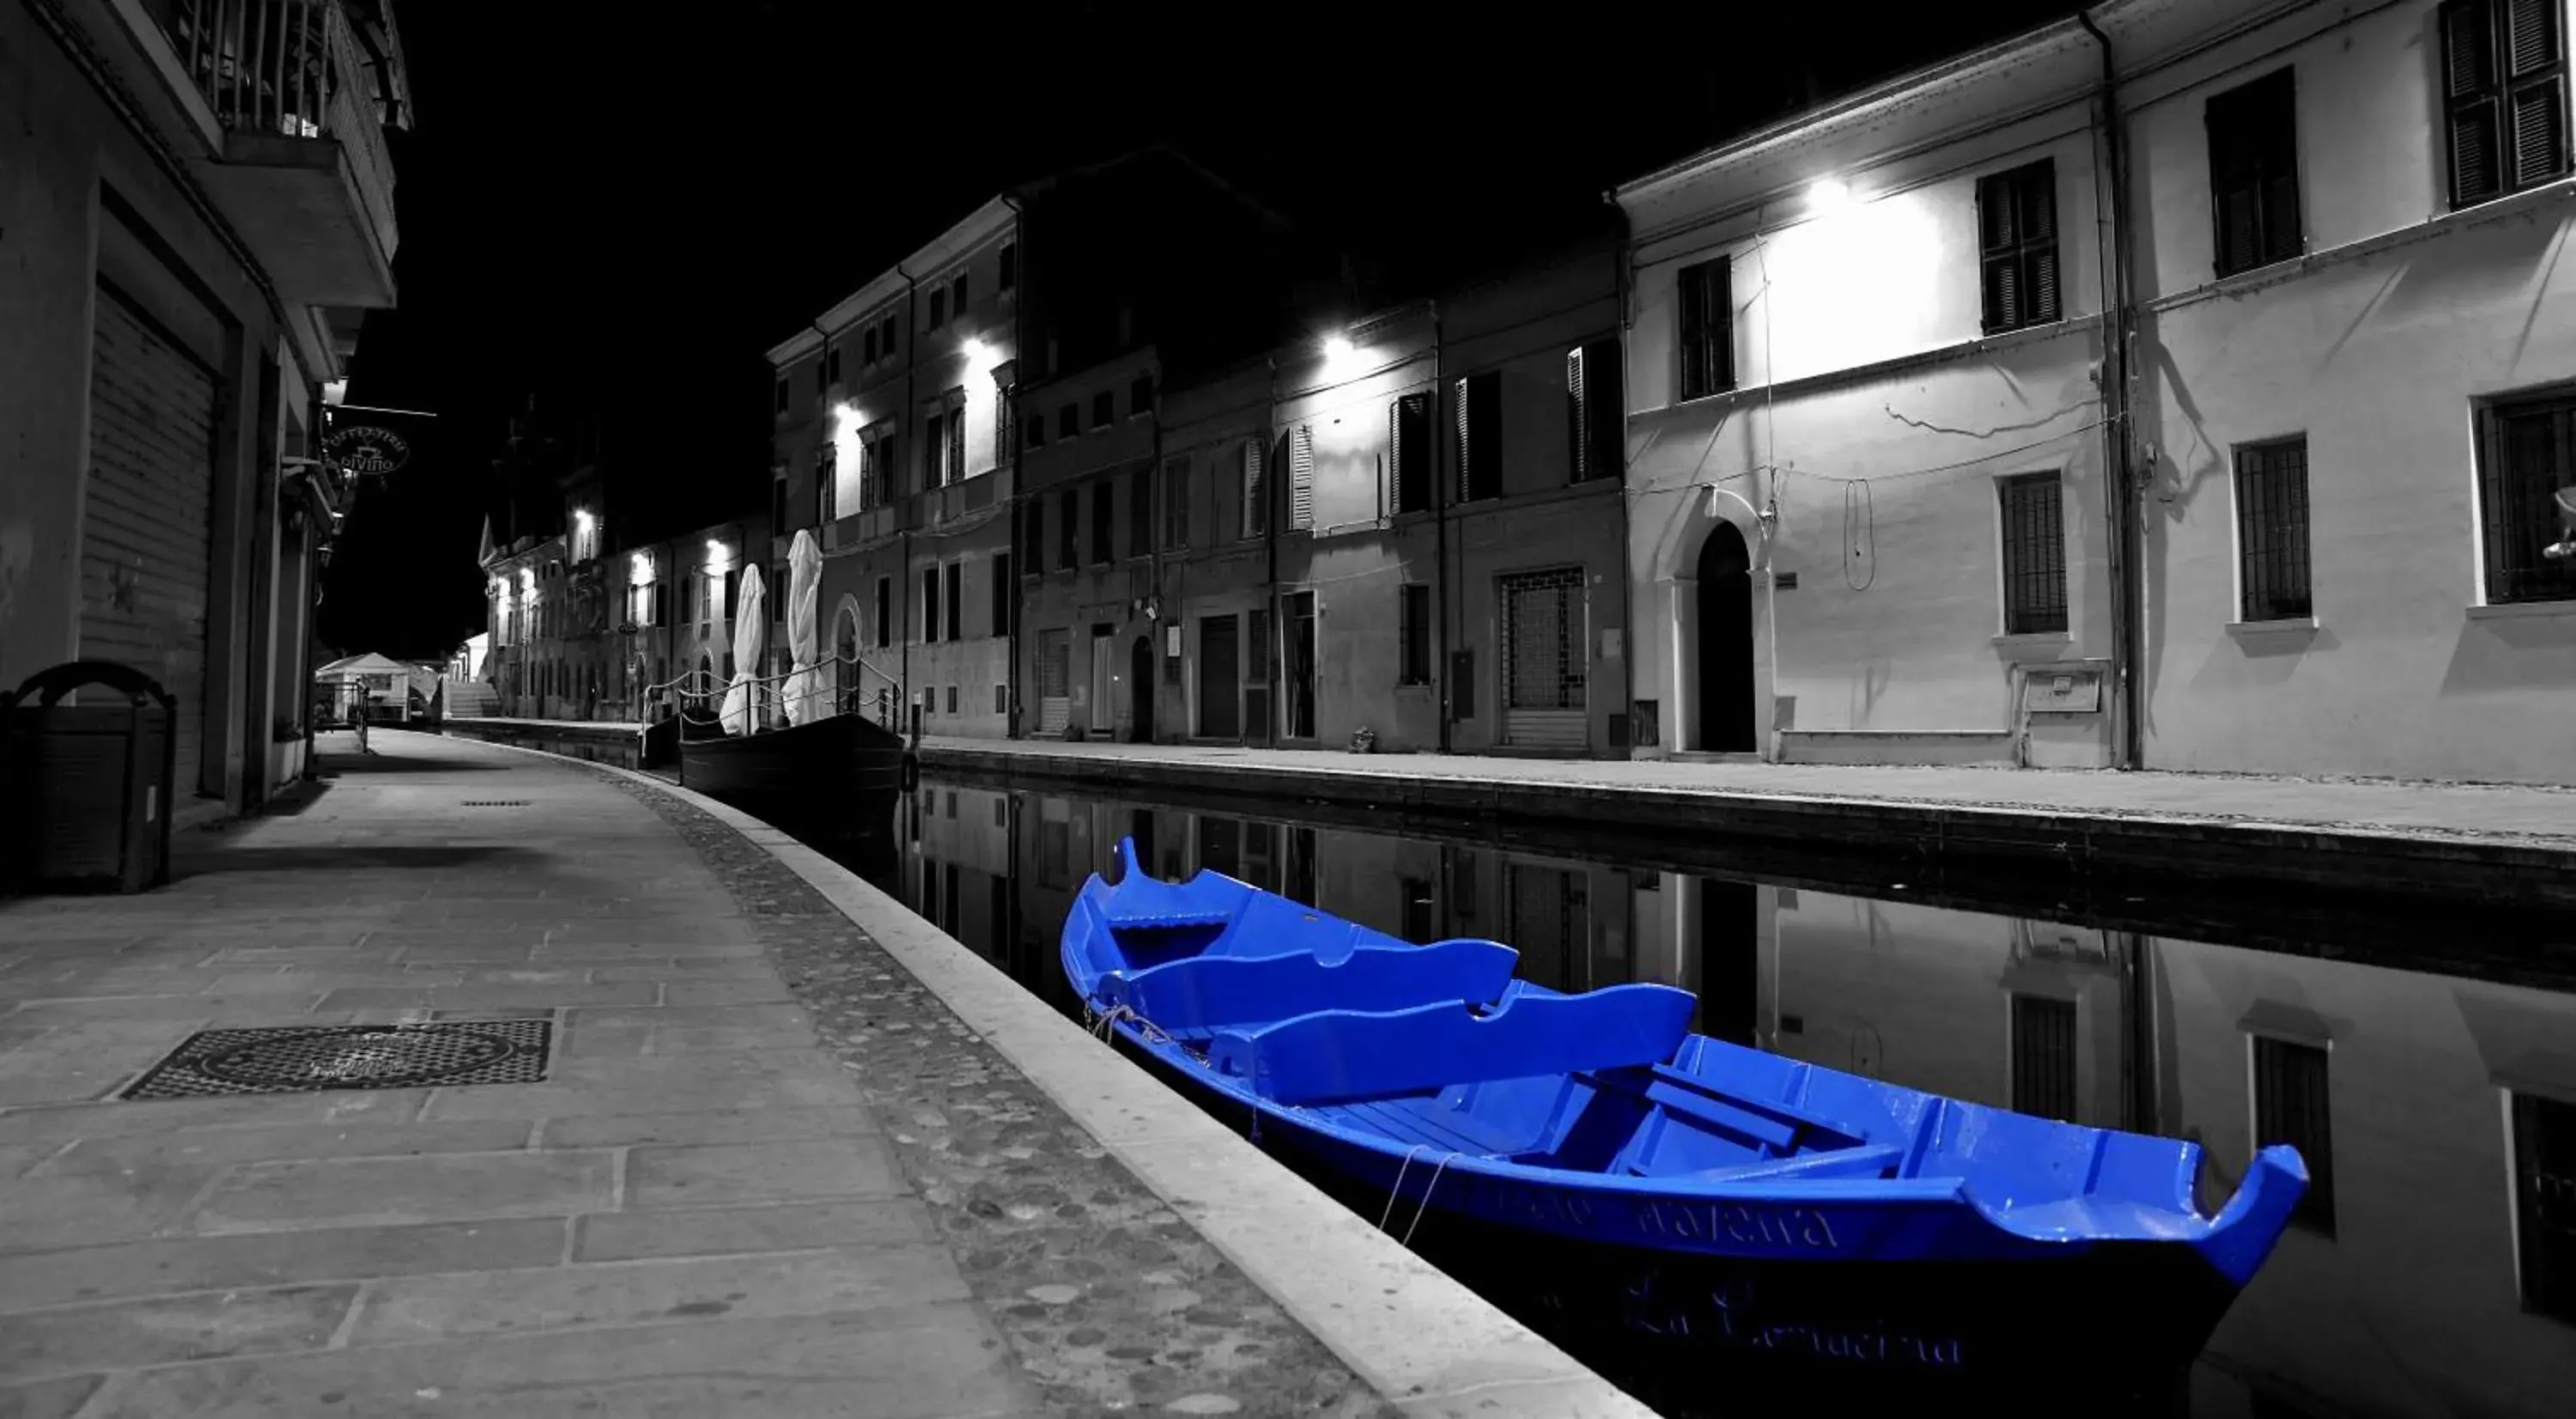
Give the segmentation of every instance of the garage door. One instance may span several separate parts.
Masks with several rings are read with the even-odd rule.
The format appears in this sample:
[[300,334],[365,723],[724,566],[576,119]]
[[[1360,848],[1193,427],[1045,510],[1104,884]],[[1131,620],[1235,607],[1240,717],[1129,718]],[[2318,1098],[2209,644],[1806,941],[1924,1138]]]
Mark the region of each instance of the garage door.
[[204,708],[216,380],[212,372],[159,333],[104,284],[97,291],[90,415],[91,471],[83,517],[81,656],[129,663],[158,679],[177,701],[177,793],[186,798],[199,789]]

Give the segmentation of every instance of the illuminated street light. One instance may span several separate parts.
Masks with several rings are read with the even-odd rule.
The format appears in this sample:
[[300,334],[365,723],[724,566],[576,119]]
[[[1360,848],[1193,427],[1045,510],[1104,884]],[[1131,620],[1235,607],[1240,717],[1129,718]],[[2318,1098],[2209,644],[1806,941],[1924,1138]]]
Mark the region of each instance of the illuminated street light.
[[961,352],[970,363],[982,362],[989,349],[980,338],[969,336],[961,344]]
[[1349,358],[1354,352],[1353,343],[1345,336],[1337,334],[1326,339],[1323,344],[1323,352],[1328,360],[1338,361]]
[[1808,196],[1813,204],[1820,209],[1830,210],[1847,204],[1851,199],[1850,188],[1840,180],[1828,178],[1816,180],[1808,189]]

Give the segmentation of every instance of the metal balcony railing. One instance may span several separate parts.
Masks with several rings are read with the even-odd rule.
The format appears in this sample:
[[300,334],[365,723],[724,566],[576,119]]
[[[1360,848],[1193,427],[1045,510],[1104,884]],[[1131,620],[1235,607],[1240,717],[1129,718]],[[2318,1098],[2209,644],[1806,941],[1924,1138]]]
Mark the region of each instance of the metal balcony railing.
[[147,0],[147,6],[171,43],[188,75],[226,130],[298,137],[349,136],[330,133],[331,101],[343,85],[359,78],[339,0]]

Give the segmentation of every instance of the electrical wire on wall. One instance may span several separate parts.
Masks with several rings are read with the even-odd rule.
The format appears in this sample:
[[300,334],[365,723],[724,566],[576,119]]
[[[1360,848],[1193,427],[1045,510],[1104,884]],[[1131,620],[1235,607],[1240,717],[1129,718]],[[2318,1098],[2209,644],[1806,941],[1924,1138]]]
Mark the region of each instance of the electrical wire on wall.
[[1868,479],[1847,481],[1844,485],[1844,511],[1843,542],[1848,551],[1843,560],[1846,585],[1852,590],[1866,590],[1875,580],[1874,547],[1874,505]]

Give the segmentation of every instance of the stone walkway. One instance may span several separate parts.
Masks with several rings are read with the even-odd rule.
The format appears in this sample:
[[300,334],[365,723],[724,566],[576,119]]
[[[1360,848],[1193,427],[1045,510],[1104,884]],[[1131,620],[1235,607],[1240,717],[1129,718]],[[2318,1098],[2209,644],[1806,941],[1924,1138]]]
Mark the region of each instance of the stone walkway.
[[[1512,784],[1639,788],[1732,795],[1804,796],[1824,799],[2255,823],[2364,827],[2426,837],[2484,839],[2576,846],[2576,790],[2549,787],[2182,773],[1676,761],[1566,760],[1430,754],[1363,755],[1337,751],[924,737],[925,764],[964,763],[987,756],[1066,760],[1109,778],[1126,766],[1159,763],[1275,773],[1285,779],[1344,774]],[[2569,754],[2576,761],[2576,727],[2570,727]]]
[[[39,1419],[211,1416],[1032,1416],[1120,1412],[1382,1414],[1387,1407],[809,888],[721,825],[663,794],[572,764],[461,741],[379,730],[365,760],[338,734],[322,745],[338,777],[279,814],[184,837],[178,882],[143,896],[0,900],[0,1415]],[[112,1098],[196,1030],[445,1019],[549,1021],[555,1053],[543,1082],[141,1101]]]

